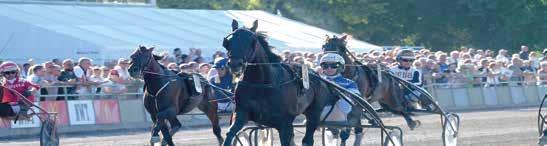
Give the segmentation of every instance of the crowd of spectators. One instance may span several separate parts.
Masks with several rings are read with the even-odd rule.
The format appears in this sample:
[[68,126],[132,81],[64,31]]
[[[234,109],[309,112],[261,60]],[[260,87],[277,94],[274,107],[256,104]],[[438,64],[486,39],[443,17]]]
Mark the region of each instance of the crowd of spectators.
[[[479,49],[464,47],[450,52],[434,51],[427,49],[415,50],[416,58],[412,65],[423,73],[425,86],[446,87],[488,87],[504,85],[543,85],[547,83],[547,48],[541,53],[530,51],[527,46],[521,46],[519,53],[509,54],[505,48],[495,51],[488,49]],[[21,76],[34,83],[42,86],[41,95],[68,95],[66,96],[43,96],[40,100],[52,100],[77,99],[83,97],[78,95],[87,95],[92,96],[96,93],[117,94],[125,93],[129,91],[139,91],[138,86],[129,87],[134,84],[143,82],[130,78],[128,71],[130,61],[123,57],[112,63],[105,63],[104,65],[94,64],[91,58],[83,57],[77,60],[67,59],[62,60],[56,59],[42,63],[35,63],[31,58],[27,63],[21,64]],[[210,60],[206,61],[200,49],[191,48],[185,55],[180,48],[175,48],[172,53],[163,52],[158,55],[165,56],[159,62],[171,70],[178,71],[199,73],[208,79],[214,78],[218,73],[217,68],[213,67],[215,60],[226,58],[226,54],[221,51],[214,52]],[[369,52],[355,53],[356,58],[366,64],[380,64],[388,68],[397,65],[395,57],[400,48],[389,50],[374,50]],[[306,64],[320,72],[318,62],[324,53],[296,52],[286,50],[279,53],[284,62]]]

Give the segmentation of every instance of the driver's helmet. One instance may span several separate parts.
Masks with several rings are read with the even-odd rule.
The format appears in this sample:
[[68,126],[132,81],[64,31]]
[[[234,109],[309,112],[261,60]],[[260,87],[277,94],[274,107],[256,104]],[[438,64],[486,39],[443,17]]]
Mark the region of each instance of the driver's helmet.
[[397,55],[396,60],[399,62],[403,60],[410,60],[412,61],[416,59],[415,56],[414,52],[410,50],[407,49],[399,51]]
[[11,61],[7,61],[0,64],[0,73],[8,72],[12,71],[16,71],[14,72],[18,73],[20,72],[20,70],[17,64]]
[[[324,55],[323,55],[320,60],[320,66],[323,68],[329,67],[329,65],[333,65],[334,64],[336,66],[338,74],[339,73],[344,69],[344,66],[345,62],[343,57],[337,54],[333,53],[328,53]],[[334,66],[330,66],[332,67]]]
[[225,58],[219,57],[220,58],[216,58],[214,62],[214,66],[213,64],[212,68],[223,68],[227,66],[228,60],[229,59]]

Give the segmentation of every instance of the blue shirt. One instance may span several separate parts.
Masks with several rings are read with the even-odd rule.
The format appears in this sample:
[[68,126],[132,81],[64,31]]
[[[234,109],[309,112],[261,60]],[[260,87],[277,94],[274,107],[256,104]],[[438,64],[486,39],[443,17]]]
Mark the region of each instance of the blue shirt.
[[[343,77],[342,75],[338,74],[339,75],[331,76],[326,76],[326,79],[330,80],[344,88],[355,94],[360,95],[360,93],[358,89],[357,84],[353,81]],[[348,113],[351,111],[351,104],[347,102],[347,101],[343,99],[339,99],[336,104],[340,109],[343,112],[347,114]]]
[[[226,90],[230,90],[231,91],[233,89],[234,85],[232,81],[233,78],[231,74],[226,74],[226,75],[220,78],[220,83],[216,83],[215,81],[218,76],[211,78],[209,80],[210,83],[216,86]],[[222,93],[217,91],[215,91],[215,97],[218,101],[216,102],[225,103],[230,101],[230,99],[227,99],[228,97]]]

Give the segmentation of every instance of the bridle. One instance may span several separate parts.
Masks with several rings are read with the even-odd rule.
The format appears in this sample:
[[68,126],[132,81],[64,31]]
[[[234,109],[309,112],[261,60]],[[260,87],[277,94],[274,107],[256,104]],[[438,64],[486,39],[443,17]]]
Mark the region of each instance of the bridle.
[[[250,31],[247,31],[251,33],[252,41],[252,46],[253,46],[251,50],[245,54],[244,54],[242,58],[243,62],[248,62],[250,58],[255,57],[256,53],[256,50],[260,47],[258,41],[258,39],[256,33],[249,30]],[[229,34],[225,37],[224,36],[223,43],[223,47],[228,50],[228,57],[232,56],[232,51],[229,47],[230,43],[228,39],[229,37],[233,36],[234,33],[241,30],[241,28],[240,28]]]

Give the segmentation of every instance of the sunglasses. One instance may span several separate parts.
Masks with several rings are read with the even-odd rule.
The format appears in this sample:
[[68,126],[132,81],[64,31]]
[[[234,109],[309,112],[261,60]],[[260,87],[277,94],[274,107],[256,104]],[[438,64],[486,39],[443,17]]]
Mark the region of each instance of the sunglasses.
[[329,63],[331,64],[323,63],[325,64],[321,64],[321,67],[325,69],[327,68],[331,68],[335,69],[340,67],[340,64],[336,63]]
[[7,72],[3,72],[3,74],[8,74],[6,75],[12,74],[16,74],[18,72],[14,71],[9,71]]

